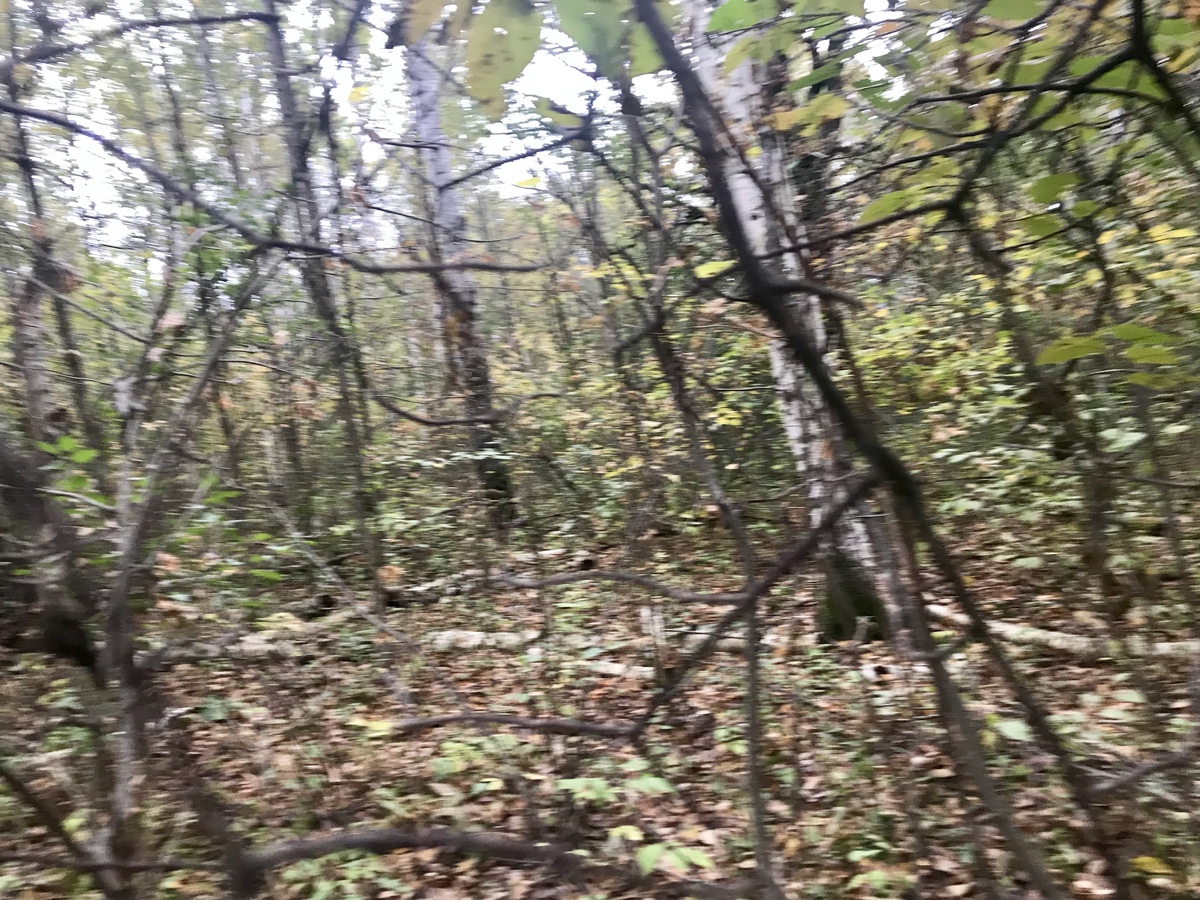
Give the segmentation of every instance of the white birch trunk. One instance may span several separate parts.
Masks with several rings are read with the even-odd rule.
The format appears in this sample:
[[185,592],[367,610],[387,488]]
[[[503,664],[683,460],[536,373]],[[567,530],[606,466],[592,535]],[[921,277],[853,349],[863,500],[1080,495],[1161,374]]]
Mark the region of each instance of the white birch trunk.
[[[478,326],[476,282],[469,271],[452,267],[467,254],[466,224],[457,187],[452,185],[452,155],[441,124],[439,104],[443,74],[431,57],[433,43],[426,34],[407,54],[407,73],[413,108],[413,125],[422,158],[429,196],[430,246],[436,261],[447,266],[434,277],[440,303],[446,355],[453,383],[463,392],[466,413],[480,420],[494,415],[489,361]],[[497,531],[503,532],[516,516],[514,491],[507,465],[499,456],[500,444],[495,427],[476,423],[468,427],[472,448],[479,456],[476,463],[477,474],[489,504],[489,516]]]
[[[741,224],[754,253],[762,255],[789,244],[780,216],[798,240],[804,237],[787,171],[782,138],[766,126],[762,86],[755,60],[749,57],[727,73],[724,60],[733,39],[705,32],[709,13],[705,0],[683,0],[689,21],[695,71],[741,150],[726,148],[723,165]],[[781,419],[798,474],[805,482],[811,523],[837,495],[839,481],[849,472],[849,461],[831,414],[816,390],[781,339],[769,343],[769,354]],[[836,547],[863,569],[886,606],[894,635],[899,636],[900,624],[898,597],[899,584],[882,540],[882,529],[868,528],[869,511],[864,505],[844,517],[835,532]],[[811,295],[793,295],[789,304],[817,349],[824,353],[828,340],[820,299]],[[779,257],[784,274],[803,277],[806,262],[799,252],[786,252]],[[743,159],[755,170],[753,176],[747,172]],[[755,154],[744,152],[757,147]]]
[[42,303],[43,292],[36,282],[41,274],[36,266],[14,297],[11,322],[13,331],[12,343],[14,360],[23,380],[25,408],[29,437],[38,442],[53,441],[49,426],[53,405],[49,367],[49,353],[46,343]]

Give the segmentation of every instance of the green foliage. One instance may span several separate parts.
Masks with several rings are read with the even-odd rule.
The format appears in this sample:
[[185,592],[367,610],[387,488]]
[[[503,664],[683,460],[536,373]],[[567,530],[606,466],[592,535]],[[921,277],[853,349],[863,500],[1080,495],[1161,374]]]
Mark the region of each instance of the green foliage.
[[710,16],[706,30],[710,32],[735,31],[749,28],[772,19],[776,14],[776,6],[764,0],[726,0]]
[[491,119],[498,120],[505,110],[503,87],[521,74],[540,46],[542,15],[528,0],[489,0],[482,12],[472,20],[467,33],[466,63],[468,71],[467,87],[471,95]]

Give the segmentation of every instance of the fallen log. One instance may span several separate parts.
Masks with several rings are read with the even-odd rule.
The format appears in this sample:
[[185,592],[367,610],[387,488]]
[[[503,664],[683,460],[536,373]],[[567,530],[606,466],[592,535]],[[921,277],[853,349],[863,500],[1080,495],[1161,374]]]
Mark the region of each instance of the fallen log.
[[[1036,645],[1090,660],[1124,656],[1187,659],[1200,654],[1200,639],[1175,642],[1149,641],[1135,634],[1125,642],[1073,634],[1004,622],[988,621],[988,630],[1001,639],[1017,645]],[[925,608],[930,617],[938,621],[968,628],[972,626],[969,617],[940,604],[927,604]]]

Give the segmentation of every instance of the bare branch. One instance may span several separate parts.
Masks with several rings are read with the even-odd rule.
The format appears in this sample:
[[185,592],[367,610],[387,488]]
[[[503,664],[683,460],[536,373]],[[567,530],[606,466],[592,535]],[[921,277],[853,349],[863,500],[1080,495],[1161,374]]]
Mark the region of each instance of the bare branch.
[[369,274],[406,273],[436,274],[441,272],[470,270],[479,271],[524,273],[538,271],[543,267],[539,264],[515,265],[498,263],[490,260],[460,259],[445,262],[379,263],[348,254],[326,245],[283,239],[262,233],[244,221],[233,216],[217,205],[206,200],[198,192],[154,165],[126,150],[116,142],[62,115],[25,106],[0,98],[0,112],[45,122],[96,142],[112,156],[148,177],[177,199],[184,200],[205,213],[215,221],[229,228],[260,250],[276,249],[338,260],[353,269]]
[[457,177],[442,185],[435,186],[437,190],[442,191],[449,190],[467,181],[472,180],[510,163],[533,157],[545,152],[565,146],[577,140],[588,140],[590,133],[590,120],[582,126],[550,143],[493,161],[463,175]]
[[204,15],[192,17],[174,17],[131,20],[96,34],[85,41],[70,43],[43,43],[22,56],[0,60],[0,82],[7,80],[17,65],[31,65],[52,60],[68,54],[88,49],[111,38],[131,32],[145,29],[211,25],[254,21],[261,22],[273,22],[276,17],[267,13],[250,11],[225,15]]
[[649,724],[655,711],[678,693],[692,670],[713,652],[725,632],[735,623],[745,616],[748,610],[777,583],[816,551],[821,541],[847,511],[860,502],[879,484],[879,477],[870,473],[844,493],[800,542],[782,553],[764,575],[755,580],[745,593],[745,597],[712,628],[703,642],[679,664],[670,683],[652,699],[637,723],[635,734],[641,734]]

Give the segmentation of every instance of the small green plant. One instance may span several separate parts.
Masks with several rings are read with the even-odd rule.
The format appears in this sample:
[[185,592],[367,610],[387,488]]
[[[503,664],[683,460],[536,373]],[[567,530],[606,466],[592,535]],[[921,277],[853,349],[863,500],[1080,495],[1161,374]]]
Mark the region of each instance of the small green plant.
[[702,850],[668,841],[641,846],[635,853],[636,862],[642,874],[647,874],[659,868],[678,873],[684,873],[693,868],[712,869],[714,864],[710,857]]

